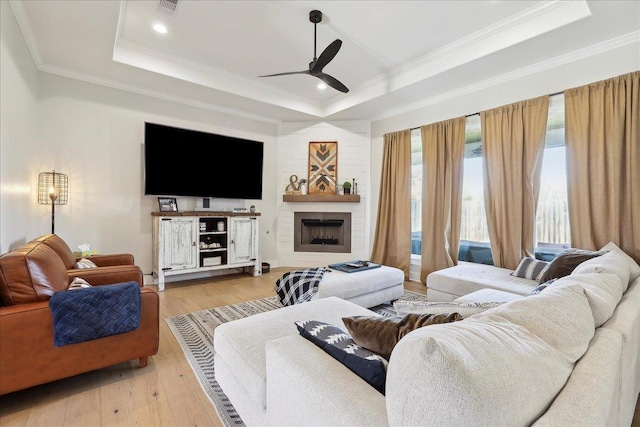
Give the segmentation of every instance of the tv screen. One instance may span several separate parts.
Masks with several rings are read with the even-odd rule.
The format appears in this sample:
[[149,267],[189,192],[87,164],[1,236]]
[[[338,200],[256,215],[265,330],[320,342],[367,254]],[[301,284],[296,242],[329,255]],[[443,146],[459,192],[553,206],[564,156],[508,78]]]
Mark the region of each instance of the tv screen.
[[144,195],[209,197],[237,199],[262,199],[263,146],[262,142],[145,122],[144,165]]

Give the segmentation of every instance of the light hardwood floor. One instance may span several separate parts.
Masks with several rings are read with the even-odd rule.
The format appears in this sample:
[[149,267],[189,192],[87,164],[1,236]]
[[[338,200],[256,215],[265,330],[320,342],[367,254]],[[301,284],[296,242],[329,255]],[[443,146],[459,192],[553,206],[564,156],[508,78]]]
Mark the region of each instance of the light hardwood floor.
[[[160,344],[158,354],[151,358],[147,367],[140,369],[136,361],[129,362],[21,391],[16,392],[0,397],[0,426],[93,427],[130,426],[222,426],[221,422],[214,408],[202,390],[182,351],[164,319],[172,316],[274,295],[273,285],[280,276],[292,268],[275,268],[257,278],[244,274],[236,274],[207,279],[169,283],[160,295]],[[426,293],[425,286],[415,282],[405,282],[405,288],[418,293]],[[637,407],[633,425],[640,427],[640,411]],[[55,370],[55,360],[50,366]]]

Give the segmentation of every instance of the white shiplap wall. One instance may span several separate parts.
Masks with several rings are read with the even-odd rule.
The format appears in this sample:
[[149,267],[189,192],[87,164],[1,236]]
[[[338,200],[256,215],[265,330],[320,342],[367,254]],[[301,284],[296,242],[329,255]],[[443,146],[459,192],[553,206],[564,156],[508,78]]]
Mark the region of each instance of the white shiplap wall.
[[[342,121],[340,122],[292,122],[284,123],[279,126],[278,144],[279,158],[279,179],[278,186],[280,190],[277,221],[278,238],[277,239],[279,266],[302,267],[322,266],[331,263],[359,259],[368,259],[370,254],[369,230],[370,224],[370,210],[368,193],[370,184],[370,121]],[[358,193],[361,197],[360,203],[286,203],[281,200],[291,175],[296,175],[300,178],[308,179],[308,144],[315,141],[338,141],[338,183],[355,179],[358,185]],[[352,253],[342,254],[307,252],[293,252],[293,231],[294,212],[352,212]]]

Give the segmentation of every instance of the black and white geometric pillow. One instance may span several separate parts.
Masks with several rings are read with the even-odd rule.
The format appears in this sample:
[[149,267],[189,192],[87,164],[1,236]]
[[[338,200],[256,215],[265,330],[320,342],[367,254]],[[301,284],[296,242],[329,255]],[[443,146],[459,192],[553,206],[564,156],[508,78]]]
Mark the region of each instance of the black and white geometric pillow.
[[324,322],[313,320],[306,321],[296,321],[295,323],[298,330],[302,336],[310,341],[340,362],[363,379],[381,393],[385,394],[386,370],[388,361],[379,355],[357,345],[349,334],[339,328]]
[[511,273],[511,276],[534,280],[538,281],[549,264],[548,262],[543,261],[533,258],[527,257],[523,257],[520,262],[516,269]]

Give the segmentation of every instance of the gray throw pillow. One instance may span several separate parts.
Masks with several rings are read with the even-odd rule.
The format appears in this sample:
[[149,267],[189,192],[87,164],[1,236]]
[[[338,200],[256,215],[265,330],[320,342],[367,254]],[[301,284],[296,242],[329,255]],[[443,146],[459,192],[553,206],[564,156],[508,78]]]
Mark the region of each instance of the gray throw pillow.
[[523,278],[536,281],[540,278],[546,268],[550,263],[529,257],[523,257],[520,262],[516,269],[511,273],[511,276]]
[[543,283],[555,278],[560,278],[569,275],[577,266],[583,262],[601,255],[607,252],[601,251],[594,251],[570,248],[564,251],[551,261],[546,269],[540,277],[539,282]]

